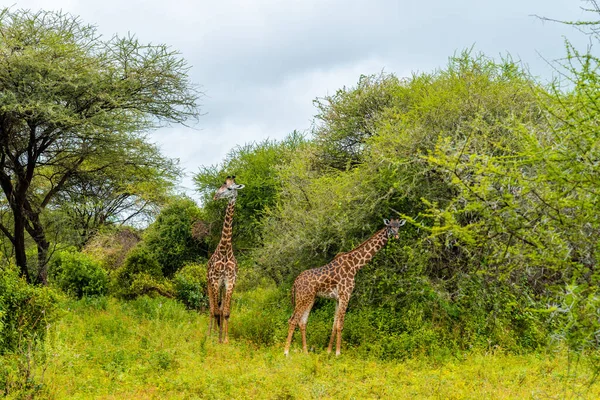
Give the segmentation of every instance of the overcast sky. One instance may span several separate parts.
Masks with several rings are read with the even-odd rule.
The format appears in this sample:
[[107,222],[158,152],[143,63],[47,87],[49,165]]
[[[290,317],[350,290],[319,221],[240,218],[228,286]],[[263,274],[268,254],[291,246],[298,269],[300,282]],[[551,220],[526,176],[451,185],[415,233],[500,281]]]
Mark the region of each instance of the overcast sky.
[[267,138],[280,139],[295,129],[305,131],[309,129],[315,111],[311,100],[334,92],[341,87],[354,85],[362,74],[375,74],[383,70],[403,77],[418,71],[428,72],[446,65],[448,57],[456,52],[474,45],[476,50],[494,57],[509,54],[526,64],[531,72],[545,80],[550,79],[552,73],[545,60],[559,59],[564,53],[563,37],[585,46],[586,40],[572,28],[559,24],[539,21],[532,14],[563,20],[591,19],[579,8],[585,4],[577,0],[432,0],[419,2],[412,0],[263,0],[245,1],[223,0],[173,0],[169,1],[113,0],[0,0],[6,6],[32,9],[61,10],[80,16],[84,22],[94,24],[103,35],[134,33],[142,42],[165,43],[180,51],[191,66],[191,78],[205,94],[202,103],[203,115],[194,129],[179,126],[162,129],[151,134],[166,155],[180,160],[188,175],[182,182],[182,187],[191,195],[194,188],[191,178],[200,166],[219,163],[230,149],[238,145]]

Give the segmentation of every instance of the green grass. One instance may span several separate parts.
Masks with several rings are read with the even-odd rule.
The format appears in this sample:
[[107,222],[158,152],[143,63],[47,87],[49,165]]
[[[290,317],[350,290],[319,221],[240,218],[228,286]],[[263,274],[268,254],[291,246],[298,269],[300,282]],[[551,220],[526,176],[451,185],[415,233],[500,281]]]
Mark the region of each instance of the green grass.
[[[63,317],[49,331],[44,351],[45,361],[37,364],[36,385],[39,398],[72,399],[141,399],[264,398],[268,399],[353,398],[443,398],[501,399],[506,398],[600,398],[600,387],[595,383],[591,368],[584,362],[568,361],[564,354],[507,355],[498,351],[493,354],[473,353],[437,361],[424,357],[395,362],[361,358],[353,349],[344,348],[341,357],[328,356],[323,349],[308,355],[301,354],[297,337],[289,358],[283,357],[283,342],[277,342],[270,346],[259,347],[237,336],[227,345],[218,344],[215,337],[207,339],[207,316],[188,310],[173,300],[142,298],[131,302],[122,302],[112,299],[87,300],[66,303]],[[231,326],[248,317],[243,297],[232,314]],[[19,392],[12,392],[9,397],[20,397]]]

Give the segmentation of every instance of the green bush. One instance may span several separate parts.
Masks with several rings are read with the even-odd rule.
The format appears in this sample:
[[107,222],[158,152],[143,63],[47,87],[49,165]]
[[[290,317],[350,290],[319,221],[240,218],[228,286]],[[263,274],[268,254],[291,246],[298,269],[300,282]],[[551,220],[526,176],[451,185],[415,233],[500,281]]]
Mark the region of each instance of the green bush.
[[287,321],[291,314],[291,309],[289,292],[275,288],[256,288],[254,290],[242,293],[233,300],[233,309],[229,326],[230,332],[233,337],[243,339],[251,342],[257,345],[264,346],[271,345],[275,343],[282,343],[287,332]]
[[133,298],[145,295],[158,295],[170,298],[174,297],[174,291],[173,284],[168,280],[163,277],[157,277],[144,273],[140,273],[135,275],[128,291],[127,297]]
[[90,239],[83,249],[83,252],[90,255],[101,262],[102,267],[108,271],[114,271],[122,266],[129,252],[141,241],[140,234],[131,227],[121,227],[119,228],[104,229]]
[[176,323],[186,322],[192,320],[196,314],[188,312],[183,305],[179,302],[171,299],[155,298],[148,296],[141,296],[131,301],[121,303],[124,312],[139,319],[154,320],[172,321]]
[[576,285],[570,284],[565,287],[563,292],[557,294],[555,305],[550,308],[552,321],[555,327],[553,335],[553,339],[558,343],[565,344],[569,349],[579,353],[585,353],[599,357],[598,349],[600,342],[600,297],[596,286],[588,287],[584,285]]
[[33,341],[43,340],[48,324],[55,319],[57,312],[57,302],[59,298],[58,294],[48,287],[35,287],[27,284],[19,275],[17,270],[10,266],[0,266],[0,354],[17,350]]
[[154,223],[147,229],[144,239],[144,247],[148,249],[160,266],[164,276],[170,277],[186,263],[196,261],[200,258],[207,255],[206,250],[202,248],[201,243],[194,239],[192,232],[192,225],[201,218],[201,211],[192,199],[182,198],[174,200],[162,210]]
[[156,294],[168,297],[173,297],[173,285],[163,277],[161,266],[152,252],[142,245],[139,245],[129,253],[122,266],[114,272],[111,278],[111,292],[118,297],[131,299],[146,294]]
[[131,251],[126,258],[124,264],[118,271],[121,278],[131,281],[133,276],[141,273],[145,273],[151,276],[158,277],[163,276],[161,267],[153,253],[144,246],[139,245]]
[[175,276],[173,278],[173,283],[175,287],[176,298],[185,304],[188,308],[198,310],[203,310],[208,306],[206,270],[206,265],[202,264],[188,264],[176,272]]
[[80,298],[90,296],[100,296],[108,293],[108,276],[106,272],[100,265],[100,263],[90,256],[80,252],[64,251],[60,251],[55,254],[50,263],[51,282],[53,283],[66,293],[73,297]]
[[213,200],[214,192],[223,182],[224,178],[229,175],[238,175],[239,182],[244,184],[245,188],[239,192],[236,206],[233,239],[233,247],[239,249],[247,249],[262,245],[262,239],[260,223],[266,209],[274,206],[282,185],[278,174],[279,166],[288,163],[293,154],[301,150],[305,142],[304,137],[295,130],[281,141],[265,140],[261,142],[254,142],[233,148],[227,155],[222,164],[202,168],[194,178],[198,190],[202,198],[204,217],[209,228],[206,240],[210,249],[214,248],[220,240],[221,229],[225,212],[225,202]]

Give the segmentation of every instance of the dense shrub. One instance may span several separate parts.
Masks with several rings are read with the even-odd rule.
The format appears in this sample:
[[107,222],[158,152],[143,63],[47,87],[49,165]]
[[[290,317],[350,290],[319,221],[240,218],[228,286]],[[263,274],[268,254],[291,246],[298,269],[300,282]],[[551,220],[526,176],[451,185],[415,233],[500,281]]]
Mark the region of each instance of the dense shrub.
[[151,276],[158,277],[162,277],[162,269],[155,257],[153,253],[148,250],[145,246],[139,245],[130,252],[126,258],[121,268],[117,269],[115,276],[118,276],[121,281],[131,281],[134,275],[142,273],[145,273]]
[[48,325],[56,316],[58,296],[52,289],[45,287],[35,287],[27,284],[19,275],[17,270],[10,266],[0,266],[0,355],[8,352],[17,350],[22,346],[27,346],[32,341],[37,341],[44,338]]
[[207,221],[210,228],[208,239],[210,248],[214,248],[220,239],[221,229],[225,211],[225,204],[221,201],[213,201],[215,188],[219,187],[227,175],[237,175],[239,183],[245,185],[244,189],[239,191],[236,206],[233,239],[234,247],[240,250],[246,250],[261,245],[262,241],[260,222],[266,209],[275,205],[277,197],[281,190],[282,186],[278,171],[280,165],[287,164],[292,156],[305,146],[305,138],[299,133],[294,131],[281,141],[267,140],[234,147],[220,165],[202,168],[194,178],[197,187],[202,196]]
[[195,314],[187,311],[184,305],[177,301],[171,299],[159,298],[148,296],[141,296],[133,300],[120,303],[123,310],[128,314],[140,319],[156,320],[171,321],[175,323],[186,322],[195,319]]
[[207,249],[193,237],[192,230],[193,224],[201,219],[201,212],[193,200],[184,198],[174,200],[162,210],[154,223],[149,227],[145,233],[143,245],[153,256],[160,266],[163,276],[170,277],[186,263],[196,261],[200,258],[207,256]]
[[99,296],[107,294],[109,285],[108,276],[106,272],[95,259],[86,254],[74,251],[59,251],[53,257],[51,261],[51,281],[62,290],[66,293],[77,298],[81,298],[87,296]]
[[115,270],[122,266],[128,253],[141,241],[140,234],[130,227],[125,227],[118,229],[108,229],[100,232],[93,236],[84,247],[83,252],[90,255],[101,262],[103,268],[109,271]]
[[172,280],[175,288],[176,298],[185,304],[189,309],[202,310],[208,306],[207,287],[207,274],[206,265],[202,264],[188,264],[176,272],[176,273]]
[[156,259],[153,253],[148,250],[145,246],[139,245],[129,253],[122,266],[111,275],[111,290],[114,295],[124,298],[133,298],[147,294],[157,294],[169,297],[173,297],[173,288],[171,283],[163,277],[161,266]]
[[124,296],[129,298],[138,297],[144,295],[149,295],[153,296],[158,295],[170,298],[174,297],[174,288],[172,282],[163,277],[157,277],[145,273],[141,273],[134,276],[130,286],[125,292]]
[[233,309],[229,327],[232,336],[238,338],[249,341],[257,345],[264,346],[283,342],[287,329],[287,321],[291,312],[290,297],[286,291],[271,287],[269,288],[256,288],[251,291],[245,292],[237,296],[233,301]]

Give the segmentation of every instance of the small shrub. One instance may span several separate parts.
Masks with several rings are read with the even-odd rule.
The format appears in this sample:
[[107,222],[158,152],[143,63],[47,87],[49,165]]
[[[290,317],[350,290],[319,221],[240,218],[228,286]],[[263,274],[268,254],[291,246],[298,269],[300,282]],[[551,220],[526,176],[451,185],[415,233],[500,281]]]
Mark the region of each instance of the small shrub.
[[598,357],[598,349],[600,346],[600,297],[596,286],[587,287],[584,285],[576,285],[570,284],[565,287],[562,293],[557,294],[556,300],[556,304],[550,308],[550,314],[554,324],[556,327],[552,336],[555,342],[565,344],[567,348],[578,353],[586,353]]
[[162,277],[157,277],[144,273],[140,273],[135,276],[129,288],[129,297],[138,297],[144,295],[159,295],[170,298],[174,297],[174,292],[173,283]]
[[44,369],[39,368],[44,359],[43,346],[48,326],[58,316],[57,305],[60,297],[57,292],[47,287],[39,287],[28,285],[19,275],[17,269],[9,265],[0,266],[0,396],[6,396],[10,398],[33,398],[44,393],[45,388],[42,382]]
[[274,288],[258,288],[249,292],[245,292],[233,301],[233,311],[229,328],[233,337],[244,339],[261,346],[266,346],[284,341],[287,330],[287,321],[291,313],[290,306],[289,297],[285,291]]
[[57,303],[59,298],[58,294],[48,287],[35,287],[27,284],[24,280],[20,278],[16,269],[10,266],[0,266],[0,355],[6,352],[19,350],[23,346],[28,346],[31,342],[43,339],[48,324],[56,317]]
[[50,269],[51,273],[51,281],[63,291],[73,297],[80,298],[90,296],[100,296],[108,293],[108,276],[106,272],[100,265],[100,263],[90,256],[79,252],[61,251],[55,255],[51,261]]
[[119,270],[119,274],[123,278],[131,280],[134,275],[141,273],[145,273],[151,276],[158,277],[162,277],[162,271],[160,265],[152,253],[144,246],[138,246],[130,252],[123,265]]
[[180,198],[172,201],[169,205],[162,209],[155,222],[146,230],[144,238],[145,245],[153,254],[161,268],[164,276],[171,277],[188,262],[194,261],[206,254],[198,241],[193,238],[192,227],[194,223],[200,219],[201,211],[192,199]]
[[152,253],[142,246],[138,246],[129,253],[122,267],[116,270],[112,277],[111,289],[114,295],[124,298],[133,298],[147,294],[157,294],[169,297],[173,297],[173,285],[162,276],[162,270],[160,265]]
[[204,310],[208,305],[206,272],[206,265],[202,264],[189,264],[178,270],[173,279],[175,290],[176,298],[185,304],[188,308],[198,310]]
[[154,298],[147,296],[140,296],[140,297],[122,304],[123,310],[128,314],[140,319],[168,321],[179,322],[188,321],[198,316],[196,313],[188,312],[180,302],[169,299],[161,298]]
[[141,239],[138,233],[130,227],[126,227],[116,230],[101,232],[91,238],[89,242],[84,246],[83,252],[90,255],[101,262],[103,268],[109,271],[114,271],[122,266],[129,252],[139,243]]

